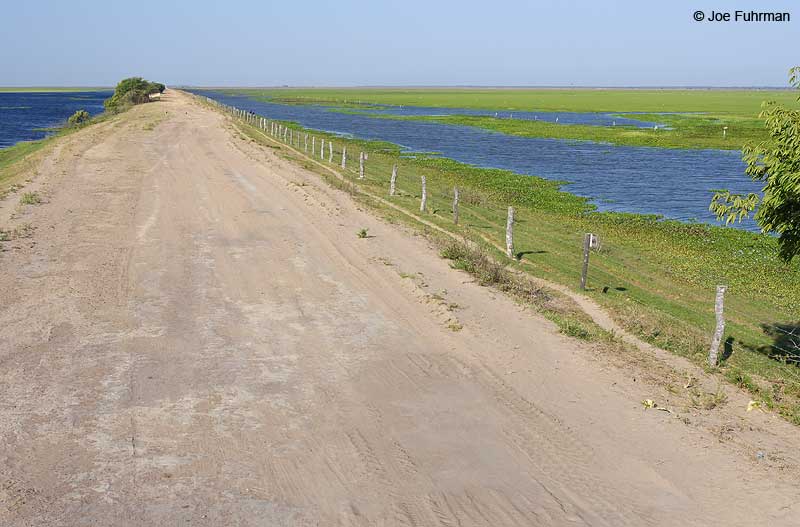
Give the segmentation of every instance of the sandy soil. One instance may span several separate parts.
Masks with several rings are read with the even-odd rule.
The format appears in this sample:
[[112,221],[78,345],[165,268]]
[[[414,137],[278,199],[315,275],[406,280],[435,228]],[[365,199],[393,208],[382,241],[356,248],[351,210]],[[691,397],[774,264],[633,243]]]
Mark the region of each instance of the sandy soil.
[[[775,416],[746,412],[739,404],[720,409],[716,423],[732,422],[742,442],[726,442],[711,427],[690,425],[670,413],[643,409],[641,401],[657,390],[598,356],[590,346],[559,335],[553,325],[448,267],[424,240],[376,219],[308,172],[233,133],[225,118],[173,90],[158,103],[138,107],[122,117],[68,137],[44,161],[33,184],[46,196],[46,204],[19,209],[8,200],[0,211],[0,226],[31,224],[33,235],[3,244],[0,263],[0,525],[210,525],[486,526],[579,525],[608,526],[799,525],[798,487],[790,453],[799,452],[796,430]],[[370,239],[355,237],[361,227],[369,227]],[[771,463],[754,454],[763,444]]]

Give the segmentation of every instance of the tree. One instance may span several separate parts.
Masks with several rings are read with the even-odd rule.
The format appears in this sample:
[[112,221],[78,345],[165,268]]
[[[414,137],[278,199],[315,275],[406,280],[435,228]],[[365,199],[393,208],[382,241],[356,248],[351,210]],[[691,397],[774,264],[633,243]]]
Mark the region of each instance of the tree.
[[113,96],[104,102],[106,110],[113,113],[121,111],[132,105],[145,103],[150,101],[149,95],[153,93],[161,93],[166,87],[162,84],[147,81],[140,77],[131,77],[122,80],[117,85]]
[[90,115],[87,111],[83,110],[77,110],[68,120],[68,125],[72,127],[80,126],[85,123],[90,119]]
[[162,93],[165,91],[166,87],[164,84],[160,83],[159,83],[152,82],[148,83],[148,94]]
[[[726,224],[748,217],[757,208],[754,218],[763,231],[778,234],[779,256],[787,262],[800,254],[800,111],[784,107],[772,101],[764,102],[759,117],[764,119],[769,139],[754,145],[750,143],[743,148],[743,159],[747,165],[746,172],[754,181],[763,181],[762,196],[752,193],[745,196],[724,191],[716,192],[709,207],[720,220],[725,219]],[[800,67],[793,67],[789,73],[789,81],[792,88],[800,89]]]

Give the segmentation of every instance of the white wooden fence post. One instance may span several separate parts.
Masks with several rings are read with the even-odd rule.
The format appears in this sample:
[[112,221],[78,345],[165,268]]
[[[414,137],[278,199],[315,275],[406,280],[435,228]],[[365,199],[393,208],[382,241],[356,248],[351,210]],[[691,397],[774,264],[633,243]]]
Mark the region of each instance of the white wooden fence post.
[[331,163],[333,162],[333,158],[334,152],[332,140],[331,142],[330,139],[328,143],[329,147],[329,153],[328,162]]
[[365,160],[364,151],[360,152],[359,163],[359,179],[364,179],[364,158]]
[[307,132],[304,136],[304,151],[307,152],[308,152],[308,136]]
[[390,196],[394,196],[396,192],[397,167],[397,166],[396,162],[393,166],[392,171],[390,182],[390,186],[389,193]]
[[584,237],[583,250],[583,256],[582,265],[580,286],[581,290],[585,290],[587,281],[589,261],[590,251],[591,246],[592,234],[587,232]]
[[459,190],[457,186],[454,187],[453,211],[453,215],[454,223],[457,224],[459,223]]
[[427,197],[426,178],[425,176],[421,176],[422,189],[421,196],[420,208],[420,212],[425,212],[427,207]]
[[316,150],[315,143],[315,136],[312,136],[312,145],[311,152],[312,156],[314,155]]
[[718,363],[719,348],[724,334],[725,325],[724,314],[724,295],[727,287],[723,285],[718,285],[716,289],[715,305],[716,327],[713,335],[708,357],[708,364],[712,367],[716,367]]
[[346,149],[346,145],[343,146],[341,164],[341,168],[344,169],[346,168],[346,154],[347,150]]
[[514,213],[514,208],[511,206],[509,206],[507,215],[506,236],[506,253],[508,258],[514,258],[513,237]]

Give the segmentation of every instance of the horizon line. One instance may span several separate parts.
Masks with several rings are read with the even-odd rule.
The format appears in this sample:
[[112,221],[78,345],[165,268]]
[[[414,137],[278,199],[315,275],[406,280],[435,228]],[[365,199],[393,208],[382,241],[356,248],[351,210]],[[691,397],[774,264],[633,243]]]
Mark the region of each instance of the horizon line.
[[[616,90],[626,89],[637,90],[668,90],[672,89],[681,90],[767,90],[794,91],[792,87],[782,86],[752,85],[754,86],[738,85],[723,86],[719,85],[523,85],[437,84],[426,85],[422,84],[396,85],[392,84],[338,85],[292,85],[288,84],[274,85],[206,85],[178,83],[166,86],[176,89],[186,88],[197,89],[532,89],[541,89]],[[113,85],[108,86],[98,85],[0,85],[0,90],[31,89],[114,89]]]

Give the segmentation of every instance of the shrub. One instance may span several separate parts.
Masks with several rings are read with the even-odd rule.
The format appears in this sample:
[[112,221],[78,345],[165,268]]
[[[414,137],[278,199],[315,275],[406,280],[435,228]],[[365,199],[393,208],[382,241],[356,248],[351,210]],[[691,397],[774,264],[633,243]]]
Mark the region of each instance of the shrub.
[[108,99],[103,103],[108,112],[114,113],[122,111],[134,105],[145,103],[150,101],[149,94],[159,93],[163,92],[166,88],[163,84],[150,82],[140,77],[133,77],[124,79],[117,84],[114,95]]
[[72,127],[76,127],[88,122],[91,117],[87,111],[83,110],[77,110],[68,120],[68,126]]

